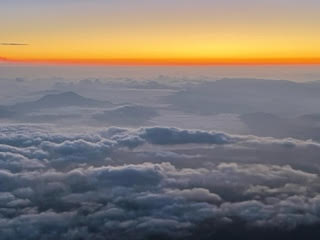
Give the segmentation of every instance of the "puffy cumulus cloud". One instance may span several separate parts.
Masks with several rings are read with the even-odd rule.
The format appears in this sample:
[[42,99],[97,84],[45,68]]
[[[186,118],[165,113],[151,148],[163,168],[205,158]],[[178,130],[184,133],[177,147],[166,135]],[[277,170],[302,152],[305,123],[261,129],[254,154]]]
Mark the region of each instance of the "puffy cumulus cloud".
[[184,190],[177,189],[168,191],[168,193],[172,195],[173,196],[181,197],[192,201],[205,202],[210,202],[217,203],[221,201],[221,200],[220,196],[214,193],[211,193],[208,189],[200,188],[194,188],[190,189],[182,189]]
[[237,138],[231,136],[225,133],[209,132],[198,130],[186,130],[177,128],[159,127],[149,127],[147,128],[132,129],[114,128],[110,128],[105,131],[100,132],[102,135],[110,138],[125,146],[131,147],[135,147],[145,143],[160,145],[166,145],[189,144],[229,144],[235,141]]
[[[117,147],[125,147],[133,149],[146,144],[164,146],[162,147],[167,147],[179,145],[196,145],[204,147],[205,146],[229,146],[234,149],[239,148],[256,149],[256,148],[271,152],[275,149],[287,150],[291,149],[300,151],[305,150],[309,150],[313,152],[320,150],[320,143],[310,140],[303,141],[291,138],[283,139],[278,139],[267,137],[259,137],[251,135],[232,135],[221,132],[196,130],[188,130],[176,128],[160,127],[148,127],[146,128],[131,129],[119,128],[110,128],[99,131],[100,136],[112,141],[116,144]],[[165,151],[155,152],[156,157],[165,157],[164,155]],[[179,158],[179,155],[170,153],[172,158]],[[186,154],[180,155],[189,158]],[[193,154],[200,157],[198,153]],[[169,158],[168,152],[166,150],[168,156]]]
[[149,142],[153,144],[167,145],[182,144],[187,144],[191,143],[196,144],[226,144],[232,142],[232,138],[226,134],[201,131],[183,130],[175,128],[152,127],[154,128],[147,128],[143,129],[139,132],[139,136]]
[[168,145],[191,144],[206,144],[215,145],[238,144],[253,146],[263,145],[268,146],[280,146],[288,148],[301,147],[320,148],[320,144],[311,140],[307,140],[305,141],[291,138],[279,139],[268,137],[259,137],[251,135],[232,135],[220,132],[197,130],[188,130],[176,128],[160,127],[148,127],[146,128],[132,129],[114,128],[110,128],[105,131],[100,132],[102,136],[107,137],[113,140],[117,141],[117,143],[129,147],[136,147],[142,144],[146,143],[158,145]]
[[34,159],[29,159],[26,157],[22,155],[9,152],[0,152],[0,168],[3,169],[7,169],[13,171],[21,171],[27,169],[35,169],[40,168],[45,166],[40,162]]
[[[188,149],[197,146],[208,145],[227,146],[226,151],[239,148],[270,151],[277,146],[289,152],[294,148],[303,157],[307,150],[318,150],[318,144],[311,141],[299,141],[292,139],[281,140],[251,136],[236,136],[220,133],[159,127],[135,129],[125,129],[113,128],[82,133],[70,133],[47,127],[13,125],[1,126],[0,145],[0,239],[8,240],[15,239],[145,239],[208,239],[221,237],[226,228],[242,229],[246,232],[256,229],[264,230],[271,227],[273,232],[282,231],[288,234],[302,227],[315,226],[320,223],[320,188],[319,169],[308,170],[291,166],[291,159],[266,162],[237,161],[224,159],[219,162],[211,161],[210,156],[201,160],[204,153],[187,155],[175,153],[173,148],[177,145],[188,144]],[[155,154],[144,154],[144,162],[136,161],[135,156],[141,156],[136,147],[145,147]],[[191,168],[188,164],[176,166],[176,158],[180,161],[198,161],[199,165]],[[113,152],[122,151],[125,146],[127,153],[125,159],[119,159]],[[160,153],[162,162],[154,162],[153,158]],[[159,147],[170,147],[171,151],[159,151]],[[247,155],[236,155],[237,159],[247,157]],[[305,162],[306,158],[301,158],[301,167]]]

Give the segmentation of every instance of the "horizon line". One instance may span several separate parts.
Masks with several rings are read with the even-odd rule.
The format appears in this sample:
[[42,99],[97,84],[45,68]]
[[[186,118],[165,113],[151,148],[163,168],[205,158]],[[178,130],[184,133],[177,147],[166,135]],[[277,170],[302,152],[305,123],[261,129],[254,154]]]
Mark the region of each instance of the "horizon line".
[[105,65],[144,66],[208,66],[241,65],[320,65],[320,58],[166,58],[168,59],[160,58],[117,58],[95,59],[81,59],[65,58],[57,59],[59,58],[47,59],[36,58],[24,59],[15,59],[3,57],[0,57],[0,63],[19,63],[32,64],[75,65]]

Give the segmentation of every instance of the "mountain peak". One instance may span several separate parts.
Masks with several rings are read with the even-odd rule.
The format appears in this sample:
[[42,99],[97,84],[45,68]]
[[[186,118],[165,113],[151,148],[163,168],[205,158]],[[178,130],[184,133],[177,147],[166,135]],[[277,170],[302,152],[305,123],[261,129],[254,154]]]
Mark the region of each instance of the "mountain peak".
[[85,97],[83,97],[80,95],[74,92],[71,91],[65,92],[54,94],[49,94],[42,97],[37,101],[40,101],[44,99],[53,99],[60,98],[58,99],[63,98],[81,98],[85,99]]
[[94,107],[110,105],[112,103],[92,99],[84,97],[76,93],[71,91],[66,91],[68,92],[64,92],[55,94],[51,94],[45,95],[39,99],[33,102],[21,103],[14,106],[15,109],[23,110],[24,111],[28,109],[29,110],[44,108],[66,107],[70,106],[89,107]]

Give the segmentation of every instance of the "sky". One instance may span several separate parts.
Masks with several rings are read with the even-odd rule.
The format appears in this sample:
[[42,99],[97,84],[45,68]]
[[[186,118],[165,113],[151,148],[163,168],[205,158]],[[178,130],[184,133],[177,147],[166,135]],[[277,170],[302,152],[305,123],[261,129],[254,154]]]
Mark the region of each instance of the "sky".
[[309,64],[320,63],[320,31],[320,18],[319,14],[320,2],[315,0],[263,0],[259,1],[251,0],[199,0],[195,1],[187,0],[133,0],[129,1],[119,0],[58,0],[54,1],[26,0],[1,0],[0,16],[0,60],[6,61],[72,63],[109,64],[193,64],[197,65],[216,64],[262,64],[266,63],[279,64]]

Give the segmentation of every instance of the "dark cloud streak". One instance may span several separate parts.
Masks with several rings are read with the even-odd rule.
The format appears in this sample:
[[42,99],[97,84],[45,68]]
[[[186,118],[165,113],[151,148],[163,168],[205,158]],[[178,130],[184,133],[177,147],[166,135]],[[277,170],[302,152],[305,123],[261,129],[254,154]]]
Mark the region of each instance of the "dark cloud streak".
[[25,43],[21,43],[9,42],[2,42],[4,43],[0,43],[1,46],[29,46],[30,44]]

